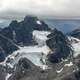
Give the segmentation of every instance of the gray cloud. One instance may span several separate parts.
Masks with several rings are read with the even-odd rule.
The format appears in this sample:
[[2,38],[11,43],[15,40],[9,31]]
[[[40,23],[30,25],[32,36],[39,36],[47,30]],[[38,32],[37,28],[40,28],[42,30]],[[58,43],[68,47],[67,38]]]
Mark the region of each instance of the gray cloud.
[[56,18],[79,18],[80,14],[80,0],[0,0],[0,18],[4,19],[13,18],[20,18],[26,15],[30,14],[42,17],[53,18],[51,17]]

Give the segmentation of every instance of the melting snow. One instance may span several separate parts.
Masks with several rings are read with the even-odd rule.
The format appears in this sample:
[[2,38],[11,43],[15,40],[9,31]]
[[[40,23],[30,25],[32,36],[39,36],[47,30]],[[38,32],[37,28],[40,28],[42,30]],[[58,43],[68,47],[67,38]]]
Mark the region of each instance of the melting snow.
[[63,70],[63,68],[60,68],[62,69],[55,71],[58,73],[62,72]]
[[66,67],[69,67],[73,65],[73,63],[71,62],[68,64],[63,65]]
[[73,72],[76,72],[76,70],[73,70]]
[[72,37],[68,37],[71,42],[73,50],[74,50],[74,55],[73,53],[74,57],[77,57],[80,53],[80,39],[79,39]]
[[5,80],[8,80],[9,78],[12,74],[9,74],[9,72],[5,78]]

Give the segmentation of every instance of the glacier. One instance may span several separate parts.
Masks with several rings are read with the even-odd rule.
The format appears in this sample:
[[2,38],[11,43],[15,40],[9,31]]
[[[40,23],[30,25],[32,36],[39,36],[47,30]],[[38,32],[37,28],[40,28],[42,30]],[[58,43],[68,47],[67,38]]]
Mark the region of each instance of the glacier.
[[[46,43],[47,38],[48,40],[47,35],[51,33],[47,31],[39,31],[35,30],[35,32],[34,30],[32,34],[34,39],[38,44],[39,45],[29,46],[22,46],[24,47],[19,46],[18,45],[19,49],[15,51],[5,59],[5,61],[0,64],[8,65],[10,68],[13,68],[15,64],[17,64],[20,59],[21,58],[25,58],[29,59],[32,63],[44,70],[47,69],[48,69],[48,67],[46,63],[47,57],[46,57],[51,51],[51,50],[46,44]],[[7,62],[10,58],[10,62],[7,63]]]
[[[50,48],[46,45],[46,40],[47,42],[48,38],[47,36],[52,32],[46,31],[41,31],[35,30],[32,32],[33,38],[38,44],[39,45],[29,46],[22,46],[24,47],[18,46],[19,49],[15,51],[10,55],[7,57],[6,58],[4,62],[0,63],[1,65],[2,63],[5,67],[6,65],[10,67],[10,68],[14,68],[14,67],[18,62],[21,58],[27,58],[29,60],[35,65],[39,67],[44,70],[46,69],[50,69],[46,63],[47,61],[47,55],[51,53],[52,52]],[[72,47],[74,51],[74,55],[73,53],[74,57],[77,57],[80,53],[80,49],[79,48],[80,44],[80,40],[76,38],[68,36],[68,38],[71,43]],[[72,64],[71,62],[70,64],[66,64],[65,66],[71,66]],[[9,60],[10,60],[10,62],[6,62]]]

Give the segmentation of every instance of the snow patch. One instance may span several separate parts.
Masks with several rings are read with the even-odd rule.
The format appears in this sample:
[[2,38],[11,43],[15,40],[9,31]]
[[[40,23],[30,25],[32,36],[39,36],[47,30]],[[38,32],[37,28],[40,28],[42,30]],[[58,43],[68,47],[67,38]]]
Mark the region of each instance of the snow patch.
[[[23,57],[25,57],[31,61],[31,62],[37,66],[39,66],[43,69],[46,69],[47,68],[46,61],[46,56],[49,54],[50,50],[47,46],[40,47],[36,46],[32,46],[26,47],[27,46],[23,47],[20,49],[14,52],[12,52],[14,53],[7,58],[10,58],[14,60],[12,61],[8,64],[11,68],[17,63],[18,63],[19,59]],[[41,62],[41,58],[42,60],[44,62]]]
[[[49,68],[48,67],[46,63],[47,57],[47,56],[51,51],[51,50],[46,44],[46,43],[47,38],[48,40],[47,35],[51,33],[47,31],[39,31],[35,30],[37,31],[33,31],[33,37],[35,37],[35,41],[39,43],[38,45],[33,46],[29,46],[19,47],[19,49],[15,51],[5,59],[5,61],[1,64],[6,64],[7,65],[11,68],[14,68],[14,65],[18,63],[18,61],[22,58],[26,58],[31,61],[34,65],[38,66],[44,70]],[[41,47],[40,45],[41,43]]]
[[36,23],[40,25],[42,24],[41,21],[37,20]]
[[62,72],[63,70],[63,68],[60,68],[62,69],[55,71],[58,73]]
[[48,40],[48,37],[47,36],[52,32],[46,31],[38,31],[36,30],[32,32],[33,38],[38,44],[39,46],[46,45],[46,40]]
[[5,78],[5,80],[8,80],[12,74],[9,74],[9,72]]
[[68,64],[63,65],[66,67],[74,66],[73,65],[73,63],[71,62]]

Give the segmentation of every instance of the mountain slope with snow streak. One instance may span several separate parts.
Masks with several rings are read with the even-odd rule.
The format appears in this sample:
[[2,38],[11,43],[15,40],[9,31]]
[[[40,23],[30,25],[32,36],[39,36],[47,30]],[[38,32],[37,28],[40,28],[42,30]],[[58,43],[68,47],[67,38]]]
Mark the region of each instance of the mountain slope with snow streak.
[[78,57],[76,56],[80,55],[80,39],[73,37],[68,37],[69,41],[70,40],[72,47],[74,53],[73,54],[74,57]]

